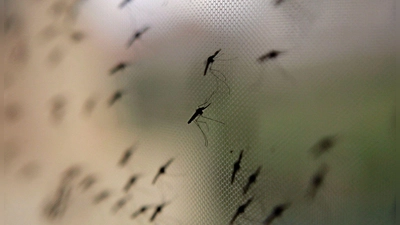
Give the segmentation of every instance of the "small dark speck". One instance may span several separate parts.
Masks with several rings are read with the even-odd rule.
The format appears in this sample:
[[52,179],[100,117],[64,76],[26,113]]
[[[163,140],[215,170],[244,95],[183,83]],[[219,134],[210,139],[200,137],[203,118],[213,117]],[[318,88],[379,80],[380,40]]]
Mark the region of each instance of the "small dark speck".
[[52,65],[58,65],[62,60],[64,56],[63,51],[58,47],[54,47],[50,52],[47,57],[48,62]]
[[40,171],[40,167],[38,163],[39,162],[28,162],[28,163],[21,167],[21,168],[19,171],[19,175],[23,178],[29,180],[31,180],[35,178],[39,175]]
[[85,101],[85,102],[83,106],[83,112],[87,114],[88,115],[90,115],[94,109],[96,105],[96,99],[93,97],[89,98]]
[[65,114],[67,101],[66,98],[61,95],[58,95],[54,97],[53,98],[51,101],[51,108],[50,113],[52,118],[55,122],[59,122],[60,121],[64,118]]
[[70,37],[73,41],[78,42],[82,41],[85,37],[85,34],[81,31],[75,31],[71,33]]
[[15,122],[19,120],[22,116],[22,111],[21,106],[17,103],[11,103],[5,106],[5,117],[7,121],[11,122]]
[[26,63],[29,57],[29,55],[28,46],[25,41],[21,40],[20,39],[12,48],[9,57],[9,62],[12,63],[16,63],[20,64],[22,63]]
[[63,179],[62,177],[63,182],[68,182],[74,179],[81,174],[81,166],[77,165],[75,165],[68,168],[68,169],[63,172]]
[[66,1],[60,0],[59,0],[55,2],[50,6],[49,10],[50,14],[52,14],[54,16],[60,16],[65,10],[66,12],[67,6],[67,5]]
[[59,32],[55,26],[53,25],[49,25],[47,26],[41,30],[39,34],[39,38],[43,41],[47,43],[56,37],[59,33]]

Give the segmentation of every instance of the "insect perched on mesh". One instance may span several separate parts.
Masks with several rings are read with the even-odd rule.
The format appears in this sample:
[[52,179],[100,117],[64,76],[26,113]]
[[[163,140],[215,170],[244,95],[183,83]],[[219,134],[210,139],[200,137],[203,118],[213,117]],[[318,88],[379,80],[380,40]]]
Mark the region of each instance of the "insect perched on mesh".
[[117,101],[121,99],[124,92],[122,90],[118,90],[116,91],[115,91],[113,95],[110,98],[108,102],[109,107],[113,106]]
[[212,94],[203,104],[199,105],[195,112],[189,120],[188,123],[189,124],[192,122],[194,122],[198,128],[199,128],[203,135],[205,141],[205,145],[207,148],[208,144],[208,140],[206,135],[203,130],[200,126],[199,123],[205,124],[207,127],[207,131],[208,129],[208,124],[204,121],[199,121],[199,118],[202,118],[207,119],[212,121],[217,122],[224,125],[224,123],[220,121],[207,117],[203,116],[204,110],[208,108],[208,107],[212,104],[208,102],[209,100],[215,92],[215,90]]
[[237,173],[240,169],[241,168],[240,164],[242,159],[244,150],[243,149],[240,153],[238,160],[234,163],[233,170],[231,178],[231,184],[233,184],[235,179],[235,177]]
[[316,172],[312,177],[310,181],[309,188],[306,196],[308,196],[312,198],[312,199],[315,198],[316,194],[323,184],[325,180],[325,177],[328,172],[329,167],[325,164],[322,164]]
[[291,203],[283,203],[285,204],[280,204],[275,206],[272,211],[266,218],[262,223],[264,225],[268,225],[272,224],[273,221],[282,216],[283,212],[284,212],[290,207]]
[[150,27],[149,26],[145,26],[145,27],[135,32],[129,40],[127,44],[127,48],[129,48],[136,40],[140,39],[142,35],[150,29]]
[[126,165],[128,161],[131,157],[136,148],[136,146],[134,145],[125,150],[124,154],[123,155],[118,164],[122,167]]
[[106,190],[104,190],[102,191],[96,195],[94,199],[93,198],[93,203],[96,204],[98,204],[106,199],[111,195],[110,191]]
[[323,154],[327,152],[331,149],[333,148],[336,143],[337,136],[335,135],[329,135],[331,136],[326,136],[320,139],[311,149],[311,151],[315,158],[317,158],[321,156]]
[[111,69],[110,70],[109,74],[110,76],[115,74],[116,73],[125,69],[128,65],[126,62],[121,62],[119,63]]
[[143,205],[143,206],[139,208],[139,209],[135,211],[131,214],[131,218],[134,219],[143,214],[147,212],[152,206],[153,205]]
[[152,182],[153,186],[155,184],[159,177],[160,176],[166,173],[166,170],[174,160],[174,158],[171,158],[168,162],[161,167],[159,169],[157,173]]
[[[203,75],[206,76],[208,72],[212,74],[215,78],[216,80],[221,82],[227,87],[228,91],[229,95],[230,93],[230,88],[226,81],[226,78],[224,74],[220,71],[212,68],[212,67],[214,63],[217,58],[217,55],[220,53],[221,49],[219,49],[212,55],[207,58],[205,69]],[[232,59],[218,59],[218,61],[227,61]],[[216,74],[217,73],[222,76],[222,78]]]
[[243,204],[239,206],[231,220],[229,224],[232,225],[234,224],[237,219],[241,214],[245,213],[247,207],[249,206],[253,199],[253,197],[250,198]]
[[247,184],[244,186],[243,190],[243,194],[246,194],[252,185],[256,183],[257,179],[257,178],[259,175],[261,171],[261,166],[259,166],[255,172],[249,176]]

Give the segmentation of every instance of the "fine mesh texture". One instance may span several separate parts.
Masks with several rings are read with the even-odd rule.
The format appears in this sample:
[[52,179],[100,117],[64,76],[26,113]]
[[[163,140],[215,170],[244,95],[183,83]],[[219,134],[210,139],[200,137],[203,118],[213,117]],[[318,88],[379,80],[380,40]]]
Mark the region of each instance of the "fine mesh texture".
[[[291,202],[290,208],[272,224],[322,224],[326,225],[393,224],[394,172],[394,152],[393,121],[395,68],[392,29],[394,23],[392,1],[358,0],[354,1],[300,0],[285,0],[275,7],[273,1],[257,0],[181,0],[132,0],[122,10],[117,7],[122,2],[102,0],[59,1],[32,0],[7,2],[6,18],[14,17],[13,24],[6,34],[5,57],[5,123],[6,224],[137,224],[182,225],[229,224],[238,207],[253,198],[248,208],[233,224],[261,224],[276,205]],[[98,180],[89,190],[81,191],[78,180],[71,183],[73,190],[64,214],[52,221],[42,210],[56,192],[62,173],[73,165],[79,165],[82,171],[78,179],[93,173]],[[329,168],[326,179],[313,200],[307,197],[310,180],[324,162]],[[337,141],[330,151],[315,160],[310,150],[322,137],[337,134]],[[139,180],[129,193],[129,201],[115,214],[111,208],[126,195],[122,190],[131,174],[140,174]],[[204,118],[198,119],[208,141],[208,147],[199,128],[193,123],[186,124],[199,105],[211,103],[202,116],[219,121],[223,124]],[[172,157],[173,162],[155,186],[150,184],[158,169]],[[117,165],[124,151],[133,144],[137,148],[124,168]],[[260,165],[261,173],[247,194],[243,196],[243,189],[249,177]],[[154,222],[149,221],[155,205],[165,201],[170,202]],[[151,27],[127,50],[126,45],[133,33],[146,26]],[[233,165],[244,149],[241,166],[234,183],[230,183]],[[275,59],[260,63],[256,59],[272,50],[284,52]],[[151,210],[134,220],[129,216],[144,204],[153,204]],[[221,49],[207,76],[203,75],[207,58]],[[121,61],[128,62],[128,67],[110,77],[109,70]],[[93,197],[105,190],[110,191],[110,197],[98,204],[93,204]],[[122,91],[123,97],[110,107],[106,104],[117,89]],[[75,30],[83,33],[82,42],[68,38]],[[63,5],[69,5],[70,14],[63,18],[57,12],[64,9]],[[63,100],[56,109],[53,103],[57,96]],[[91,110],[86,104],[89,100],[94,102]]]

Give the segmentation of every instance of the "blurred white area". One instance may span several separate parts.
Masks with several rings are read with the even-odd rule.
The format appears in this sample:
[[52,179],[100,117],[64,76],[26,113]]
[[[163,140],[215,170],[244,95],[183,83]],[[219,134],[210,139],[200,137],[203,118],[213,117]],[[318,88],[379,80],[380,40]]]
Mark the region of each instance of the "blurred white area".
[[[267,211],[282,198],[299,197],[315,167],[305,155],[307,148],[322,135],[340,131],[344,139],[342,147],[327,160],[337,168],[326,194],[308,209],[302,201],[286,220],[298,224],[318,224],[319,213],[324,224],[388,224],[389,218],[383,217],[389,196],[373,196],[364,201],[365,196],[387,191],[378,184],[389,184],[388,178],[378,173],[388,171],[392,158],[387,149],[392,149],[392,142],[386,133],[394,102],[390,97],[394,92],[394,24],[393,1],[355,0],[324,1],[310,0],[287,1],[281,8],[275,10],[269,1],[133,0],[123,9],[117,8],[121,1],[93,0],[32,0],[7,2],[6,19],[14,16],[10,30],[5,37],[5,132],[4,167],[6,171],[5,225],[33,224],[131,224],[130,214],[144,204],[170,200],[174,203],[165,208],[157,224],[226,224],[242,200],[238,195],[241,188],[232,189],[226,182],[238,151],[245,147],[250,153],[244,167],[248,174],[260,163],[267,166],[265,174],[272,174],[272,178],[263,177],[266,186],[274,191],[269,199],[261,200]],[[216,68],[224,72],[232,89],[231,97],[223,93],[216,96],[208,115],[226,122],[225,127],[209,123],[210,130],[207,134],[211,146],[206,149],[200,132],[194,124],[186,125],[194,110],[216,89],[212,77],[202,77],[205,59],[220,48],[223,54],[220,59],[233,59],[215,64]],[[100,180],[86,192],[74,188],[65,216],[53,222],[43,215],[43,207],[55,194],[62,172],[73,165],[82,165],[81,179],[88,174],[95,174]],[[278,63],[300,83],[294,89],[283,79],[280,70],[256,64],[257,57],[275,48],[289,51]],[[121,189],[132,172],[144,174],[133,193],[133,200],[115,215],[109,209],[122,196]],[[179,176],[166,176],[162,181],[167,184],[167,190],[149,185],[158,168],[170,158],[176,158],[170,169],[171,173]],[[116,165],[124,151],[136,142],[138,147],[127,167],[122,170]],[[127,50],[126,45],[129,38],[145,25],[151,28]],[[111,197],[98,205],[91,204],[95,195],[106,189],[111,191]],[[108,75],[110,69],[122,60],[130,64],[126,69],[113,76]],[[107,101],[118,88],[126,94],[114,105],[108,108]],[[92,113],[84,112],[84,106],[91,98],[95,103]],[[78,31],[84,33],[81,42],[71,39],[72,34]],[[149,211],[145,217],[138,220],[137,224],[148,224]],[[52,103],[58,99],[62,103],[60,109],[54,109]],[[368,169],[371,164],[380,169],[375,175]],[[357,152],[360,147],[373,148],[372,152]],[[67,9],[66,19],[56,13]],[[257,190],[253,194],[264,195],[267,189]],[[251,89],[254,83],[260,83],[261,89]],[[377,181],[370,189],[370,176]],[[57,119],[52,117],[51,110],[56,110]],[[77,17],[68,18],[68,11]],[[385,154],[377,154],[380,147]],[[270,153],[274,147],[278,154]],[[358,210],[346,211],[347,207]]]

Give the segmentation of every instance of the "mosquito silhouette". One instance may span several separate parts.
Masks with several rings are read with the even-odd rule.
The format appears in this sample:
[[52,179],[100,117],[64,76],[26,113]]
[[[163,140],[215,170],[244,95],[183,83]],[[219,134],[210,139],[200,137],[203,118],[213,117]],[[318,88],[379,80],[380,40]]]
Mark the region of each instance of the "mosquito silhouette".
[[110,106],[114,105],[114,103],[121,99],[123,94],[123,91],[119,90],[117,90],[110,98],[108,102],[109,107],[112,107]]
[[235,179],[236,173],[240,170],[241,166],[240,165],[243,155],[244,150],[243,149],[240,153],[238,160],[234,163],[233,170],[231,178],[231,184],[233,184]]
[[258,59],[258,60],[260,63],[265,62],[276,59],[279,56],[283,53],[284,53],[284,52],[276,50],[272,50],[266,53],[267,54],[261,55]]
[[283,212],[287,210],[290,207],[291,203],[283,203],[285,204],[280,204],[274,207],[272,211],[262,223],[264,225],[268,225],[272,224],[273,221],[278,218],[282,216]]
[[136,174],[134,175],[133,175],[130,177],[128,181],[124,187],[124,191],[126,192],[130,191],[129,190],[132,186],[133,185],[134,185],[139,177],[140,176]]
[[323,184],[325,180],[325,177],[328,172],[329,167],[325,164],[322,164],[318,170],[312,177],[310,181],[309,189],[308,194],[311,198],[315,198],[316,195],[318,191]]
[[132,213],[131,218],[134,219],[140,215],[145,213],[149,208],[150,210],[151,205],[143,205],[143,206],[134,212]]
[[[230,92],[230,88],[226,82],[226,78],[224,74],[218,70],[212,68],[213,63],[214,63],[217,56],[221,50],[222,49],[219,49],[212,55],[207,58],[206,65],[204,72],[204,76],[206,76],[209,71],[218,81],[219,81],[223,82],[226,87],[227,87],[228,91],[229,94]],[[223,78],[221,78],[215,74],[216,72],[222,75]],[[222,61],[226,61],[230,59],[224,59],[226,60],[220,60]]]
[[127,46],[128,49],[134,42],[135,41],[141,38],[141,37],[144,33],[150,29],[150,28],[151,27],[148,26],[144,27],[144,28],[140,30],[135,32],[129,40]]
[[236,220],[241,214],[245,213],[246,208],[249,206],[253,199],[252,197],[246,201],[247,202],[239,206],[229,224],[232,225],[233,225]]
[[156,219],[157,215],[161,213],[164,207],[168,205],[169,204],[171,203],[169,202],[164,202],[162,203],[156,207],[156,208],[150,219],[150,222],[152,222]]
[[206,135],[200,126],[199,123],[203,123],[206,124],[208,131],[208,126],[206,122],[204,121],[199,121],[199,118],[202,118],[207,119],[212,121],[217,122],[224,125],[224,123],[220,121],[207,117],[203,116],[204,110],[208,108],[208,107],[212,104],[208,102],[209,100],[215,92],[215,90],[212,94],[203,104],[199,105],[195,112],[189,120],[188,123],[189,124],[193,122],[195,123],[202,133],[205,140],[205,145],[207,148],[208,144],[208,140]]
[[125,69],[128,65],[126,62],[121,62],[119,63],[110,70],[109,74],[112,75],[113,75],[118,72]]
[[134,0],[126,0],[122,1],[119,5],[120,10],[121,9],[125,7],[126,5],[132,1]]
[[335,135],[329,135],[331,136],[326,136],[322,138],[311,148],[311,152],[313,153],[315,158],[317,158],[321,156],[323,154],[327,152],[332,148],[334,147],[336,140],[337,139]]
[[132,155],[135,149],[135,146],[132,146],[127,149],[126,150],[119,162],[119,164],[121,167],[125,166],[128,161]]
[[257,179],[257,178],[259,175],[261,171],[261,167],[262,166],[258,167],[256,171],[252,174],[249,176],[248,181],[246,185],[243,189],[243,194],[246,194],[252,185],[256,183]]
[[166,170],[169,166],[174,160],[174,158],[171,158],[168,162],[161,167],[156,175],[153,180],[152,183],[154,185],[159,177],[160,176],[166,173]]
[[278,60],[277,62],[276,59],[284,53],[286,53],[286,51],[272,50],[270,50],[270,51],[258,57],[257,61],[260,63],[266,63],[271,61],[275,61],[275,64],[277,64],[277,67],[286,79],[290,80],[290,82],[294,85],[296,85],[297,82],[295,78],[286,73],[286,72],[280,64]]

